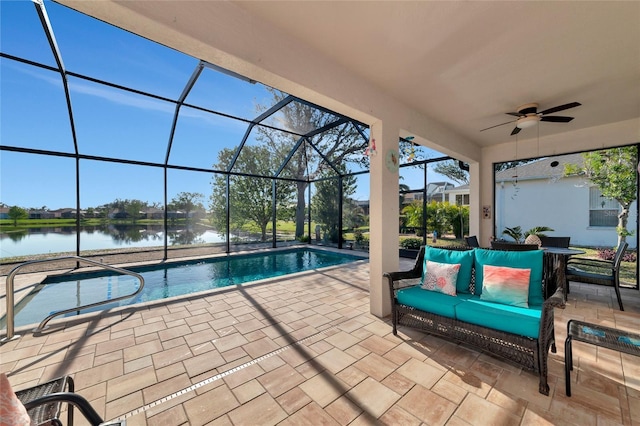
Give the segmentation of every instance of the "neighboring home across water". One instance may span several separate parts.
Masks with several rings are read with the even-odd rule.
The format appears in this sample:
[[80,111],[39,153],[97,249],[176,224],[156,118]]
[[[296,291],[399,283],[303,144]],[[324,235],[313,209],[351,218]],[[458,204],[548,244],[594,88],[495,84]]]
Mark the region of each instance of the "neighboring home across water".
[[[495,236],[499,238],[504,237],[502,233],[506,227],[520,226],[524,232],[536,226],[546,226],[552,228],[555,232],[545,232],[550,236],[571,236],[571,245],[585,246],[614,247],[617,243],[616,229],[621,205],[615,200],[604,198],[598,187],[582,176],[564,176],[565,164],[583,165],[583,158],[581,154],[567,155],[540,159],[530,163],[495,173]],[[627,229],[634,234],[626,239],[630,247],[635,248],[637,230],[636,201],[630,207]]]

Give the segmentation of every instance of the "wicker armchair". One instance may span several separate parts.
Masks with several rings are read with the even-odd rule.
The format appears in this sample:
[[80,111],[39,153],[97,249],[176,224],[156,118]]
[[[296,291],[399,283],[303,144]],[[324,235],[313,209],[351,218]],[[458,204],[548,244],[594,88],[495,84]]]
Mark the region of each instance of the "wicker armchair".
[[569,282],[572,281],[598,285],[613,286],[616,294],[620,310],[624,311],[619,287],[620,283],[619,277],[620,267],[624,254],[629,244],[625,242],[618,247],[613,261],[595,259],[577,258],[570,258],[567,263],[566,273],[567,285],[567,292],[569,292]]

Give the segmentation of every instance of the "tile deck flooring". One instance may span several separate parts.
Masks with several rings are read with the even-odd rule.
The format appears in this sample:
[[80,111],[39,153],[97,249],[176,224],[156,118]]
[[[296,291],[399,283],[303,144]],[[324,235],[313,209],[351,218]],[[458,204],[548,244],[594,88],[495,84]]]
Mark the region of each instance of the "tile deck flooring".
[[[369,265],[361,262],[241,287],[114,311],[56,324],[39,336],[28,333],[0,347],[0,367],[17,390],[66,374],[73,374],[77,392],[89,400],[105,420],[126,419],[128,425],[351,425],[374,424],[403,425],[532,425],[553,424],[600,425],[640,425],[640,358],[577,342],[573,344],[575,371],[571,374],[573,397],[565,397],[563,349],[567,320],[574,318],[638,332],[640,328],[640,291],[623,289],[626,312],[620,312],[610,288],[572,284],[566,309],[556,309],[556,337],[558,352],[549,356],[551,396],[539,395],[537,376],[477,350],[402,327],[394,337],[389,320],[369,314]],[[76,413],[76,424],[85,424],[81,415]],[[411,265],[402,259],[403,270]]]

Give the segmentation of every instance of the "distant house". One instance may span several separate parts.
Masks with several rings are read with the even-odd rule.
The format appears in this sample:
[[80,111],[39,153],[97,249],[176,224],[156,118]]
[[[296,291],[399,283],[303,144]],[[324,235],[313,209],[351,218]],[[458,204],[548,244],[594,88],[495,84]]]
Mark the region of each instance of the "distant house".
[[[47,212],[51,214],[52,214],[52,218],[73,219],[77,218],[77,210],[74,208],[63,208],[55,210],[54,210]],[[81,212],[81,218],[82,216],[82,210]]]
[[9,214],[8,216],[9,208],[5,207],[0,207],[0,219],[9,219]]
[[143,217],[147,219],[163,219],[164,217],[164,211],[165,210],[156,208],[150,207],[149,206],[142,214]]
[[[536,226],[547,226],[555,230],[546,234],[550,236],[571,236],[571,245],[611,247],[617,243],[617,234],[616,230],[620,206],[617,201],[603,197],[598,187],[582,176],[564,176],[564,164],[582,165],[583,161],[581,153],[542,159],[523,165],[495,173],[495,236],[500,238],[505,227],[521,226],[523,232]],[[631,205],[627,229],[635,235],[627,239],[631,248],[636,246],[636,201]]]
[[186,212],[181,210],[170,210],[172,211],[167,211],[167,218],[170,219],[182,219],[186,218]]
[[129,214],[124,210],[122,210],[117,208],[109,212],[108,217],[108,218],[113,219],[125,219],[129,217]]
[[[428,204],[433,201],[438,202],[442,202],[447,201],[446,192],[454,188],[453,184],[449,182],[432,182],[427,184],[426,193],[426,200]],[[421,201],[424,197],[424,191],[420,190],[414,190],[416,191],[411,191],[404,194],[404,204],[410,204],[415,201]]]
[[469,186],[470,185],[467,184],[458,186],[445,190],[445,201],[449,201],[448,202],[453,205],[464,206],[470,206],[470,201],[469,197],[470,191]]
[[427,199],[427,203],[434,201],[438,202],[442,202],[446,201],[445,194],[447,190],[454,188],[454,184],[447,182],[432,182],[427,184],[426,193]]
[[369,200],[356,200],[355,203],[360,209],[362,209],[364,215],[368,216],[370,213],[370,204]]
[[30,210],[29,209],[28,214],[29,219],[52,219],[56,217],[56,216],[53,211],[43,210]]

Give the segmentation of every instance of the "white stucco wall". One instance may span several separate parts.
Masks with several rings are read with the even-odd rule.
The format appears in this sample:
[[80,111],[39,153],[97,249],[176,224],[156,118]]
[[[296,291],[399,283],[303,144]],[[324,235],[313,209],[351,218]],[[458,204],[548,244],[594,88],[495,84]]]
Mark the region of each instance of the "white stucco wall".
[[[617,243],[617,235],[615,227],[595,227],[589,226],[589,186],[581,179],[574,177],[567,177],[555,181],[548,179],[519,180],[516,186],[512,181],[502,182],[496,181],[496,237],[510,239],[501,233],[507,227],[520,226],[524,232],[536,226],[547,226],[555,230],[546,234],[550,236],[571,236],[571,245],[587,246],[614,247]],[[631,206],[628,229],[634,232],[634,236],[626,238],[630,246],[636,248],[636,203]]]

